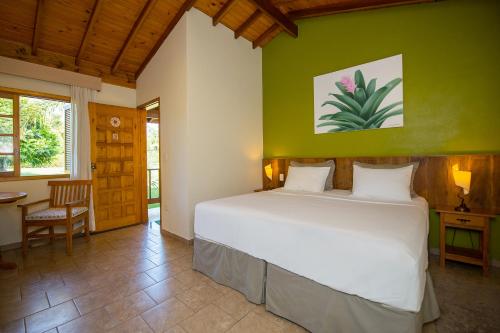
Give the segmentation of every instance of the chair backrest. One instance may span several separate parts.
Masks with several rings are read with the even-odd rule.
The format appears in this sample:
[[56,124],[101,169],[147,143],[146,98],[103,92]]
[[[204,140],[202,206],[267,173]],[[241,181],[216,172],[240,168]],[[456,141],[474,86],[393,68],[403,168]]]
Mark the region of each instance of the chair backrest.
[[92,180],[69,180],[67,181],[49,181],[47,185],[51,187],[50,194],[50,198],[49,207],[64,207],[66,203],[78,200],[86,200],[85,206],[89,206],[91,192],[91,188]]

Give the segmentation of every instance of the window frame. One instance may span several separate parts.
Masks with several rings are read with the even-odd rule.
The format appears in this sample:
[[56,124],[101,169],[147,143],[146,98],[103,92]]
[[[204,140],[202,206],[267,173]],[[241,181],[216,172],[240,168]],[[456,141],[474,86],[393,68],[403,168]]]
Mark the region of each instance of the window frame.
[[[0,97],[13,99],[13,113],[12,117],[13,121],[13,134],[0,134],[0,136],[13,136],[13,154],[5,153],[0,153],[0,155],[7,156],[14,155],[14,171],[10,172],[4,172],[0,173],[0,182],[14,181],[19,180],[30,180],[45,179],[66,178],[70,177],[69,173],[46,175],[39,175],[23,176],[19,173],[21,172],[20,157],[20,96],[48,99],[52,100],[69,103],[71,102],[70,97],[66,96],[20,89],[3,87],[0,86]],[[11,118],[10,116],[2,115],[5,118]]]

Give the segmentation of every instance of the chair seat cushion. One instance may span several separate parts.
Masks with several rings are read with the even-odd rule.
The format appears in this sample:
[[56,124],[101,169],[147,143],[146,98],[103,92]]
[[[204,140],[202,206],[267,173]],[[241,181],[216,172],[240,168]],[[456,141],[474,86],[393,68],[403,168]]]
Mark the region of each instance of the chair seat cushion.
[[[30,220],[58,220],[66,218],[66,208],[49,208],[47,209],[38,211],[28,214],[25,219],[29,221]],[[73,207],[71,213],[73,218],[80,215],[89,210],[87,207]]]

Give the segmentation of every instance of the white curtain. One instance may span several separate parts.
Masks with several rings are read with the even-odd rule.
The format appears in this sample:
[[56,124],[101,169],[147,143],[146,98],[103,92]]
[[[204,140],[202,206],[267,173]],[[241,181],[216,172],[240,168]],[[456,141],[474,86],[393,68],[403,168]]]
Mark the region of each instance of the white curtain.
[[[71,125],[72,133],[71,152],[72,154],[70,179],[92,179],[91,167],[90,138],[90,123],[88,107],[88,103],[94,101],[95,97],[95,91],[90,89],[75,86],[71,86],[70,88],[72,111],[72,116]],[[90,230],[95,231],[95,223],[92,196],[91,197],[89,217],[90,219]]]

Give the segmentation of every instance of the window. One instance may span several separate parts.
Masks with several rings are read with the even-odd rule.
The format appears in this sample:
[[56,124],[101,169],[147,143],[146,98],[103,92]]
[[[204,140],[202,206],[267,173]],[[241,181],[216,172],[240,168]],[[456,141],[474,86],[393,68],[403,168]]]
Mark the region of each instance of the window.
[[71,132],[70,128],[71,110],[69,99],[63,96],[48,95],[30,92],[23,93],[12,89],[0,90],[0,177],[49,176],[69,174],[71,153],[70,152]]

